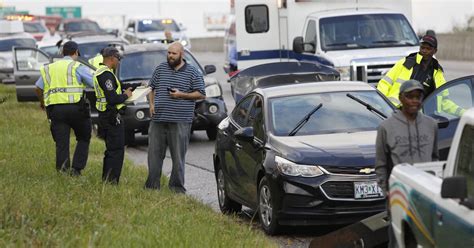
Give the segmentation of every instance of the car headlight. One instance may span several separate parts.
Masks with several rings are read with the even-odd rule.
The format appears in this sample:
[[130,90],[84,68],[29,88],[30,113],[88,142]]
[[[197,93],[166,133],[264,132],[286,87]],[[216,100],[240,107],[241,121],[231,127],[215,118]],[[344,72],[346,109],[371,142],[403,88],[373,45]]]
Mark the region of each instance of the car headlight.
[[184,39],[180,41],[183,46],[187,46],[188,45],[188,41]]
[[136,114],[136,118],[139,120],[141,120],[145,118],[145,114],[144,111],[140,110],[139,110],[134,114]]
[[342,81],[346,81],[350,80],[350,67],[348,66],[344,66],[342,67],[338,67],[334,68],[340,73],[340,78]]
[[217,109],[219,109],[217,105],[213,104],[211,104],[208,108],[209,113],[214,114],[219,110]]
[[317,166],[313,165],[302,165],[294,163],[288,160],[278,156],[275,156],[275,162],[278,169],[280,173],[290,176],[314,177],[316,177],[320,176],[324,174],[321,169]]
[[205,87],[206,98],[207,97],[218,97],[222,95],[221,90],[218,84],[212,84]]
[[140,39],[140,42],[144,44],[146,43],[150,43],[151,41],[147,39]]

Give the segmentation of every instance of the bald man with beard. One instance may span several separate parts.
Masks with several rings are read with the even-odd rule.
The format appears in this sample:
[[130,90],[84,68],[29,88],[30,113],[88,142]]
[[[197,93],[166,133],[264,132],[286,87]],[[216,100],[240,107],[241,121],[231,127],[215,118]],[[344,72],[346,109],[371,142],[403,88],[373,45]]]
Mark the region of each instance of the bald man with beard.
[[172,160],[172,171],[169,183],[169,187],[172,191],[185,194],[186,190],[184,186],[185,156],[191,133],[191,127],[194,115],[195,101],[201,99],[205,99],[205,92],[203,76],[198,69],[184,60],[184,49],[180,42],[173,42],[168,48],[167,57],[167,61],[157,66],[149,83],[152,91],[149,95],[150,113],[151,119],[149,130],[148,169],[148,177],[145,184],[145,188],[159,190],[163,163],[166,153],[167,148],[169,148]]

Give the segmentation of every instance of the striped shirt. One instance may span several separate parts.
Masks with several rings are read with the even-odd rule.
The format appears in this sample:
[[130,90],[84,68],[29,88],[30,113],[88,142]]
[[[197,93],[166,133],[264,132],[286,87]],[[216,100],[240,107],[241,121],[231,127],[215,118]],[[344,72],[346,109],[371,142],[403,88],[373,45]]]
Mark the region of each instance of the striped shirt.
[[194,115],[195,100],[175,99],[171,98],[167,88],[169,87],[178,89],[179,91],[187,93],[198,91],[203,95],[205,94],[203,75],[193,66],[185,61],[185,64],[177,71],[166,62],[160,64],[155,70],[149,84],[154,91],[154,99],[155,113],[153,116],[152,121],[159,122],[170,122],[177,123],[179,122],[192,123]]

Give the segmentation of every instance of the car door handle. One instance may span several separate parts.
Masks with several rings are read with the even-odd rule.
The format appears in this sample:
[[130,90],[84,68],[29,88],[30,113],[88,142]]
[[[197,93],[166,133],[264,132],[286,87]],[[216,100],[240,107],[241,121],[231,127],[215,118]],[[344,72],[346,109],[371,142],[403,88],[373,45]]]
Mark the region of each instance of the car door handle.
[[441,226],[443,225],[443,215],[440,211],[436,210],[436,216],[438,221],[438,225]]
[[30,79],[30,76],[26,75],[23,75],[18,78],[22,80]]
[[235,146],[237,150],[239,150],[243,148],[241,144],[237,143],[235,143]]

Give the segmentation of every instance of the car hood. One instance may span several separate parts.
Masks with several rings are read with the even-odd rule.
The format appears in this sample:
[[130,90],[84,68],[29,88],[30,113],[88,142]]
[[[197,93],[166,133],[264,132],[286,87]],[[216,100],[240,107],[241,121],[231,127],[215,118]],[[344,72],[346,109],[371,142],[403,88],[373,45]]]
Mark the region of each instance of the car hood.
[[269,140],[271,146],[275,148],[277,154],[289,160],[299,164],[330,166],[350,165],[357,166],[373,166],[375,162],[375,147],[376,131],[365,131],[363,132],[328,134],[297,136],[287,136],[283,137],[270,135]]
[[[140,39],[146,39],[153,40],[157,39],[162,40],[166,38],[164,32],[160,31],[161,32],[147,32],[137,33],[137,37]],[[182,39],[183,37],[183,33],[181,32],[172,32],[172,35],[173,39]]]

